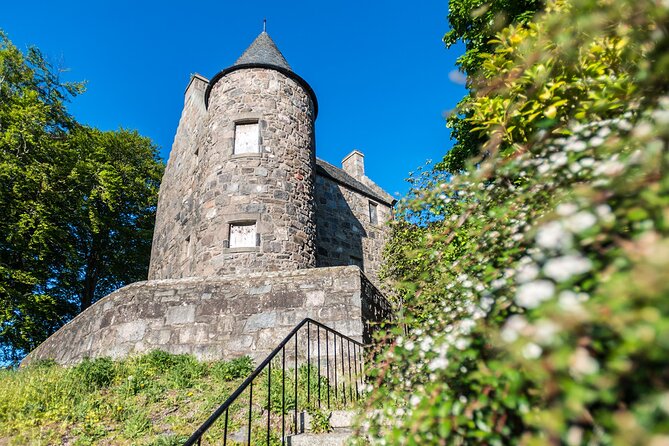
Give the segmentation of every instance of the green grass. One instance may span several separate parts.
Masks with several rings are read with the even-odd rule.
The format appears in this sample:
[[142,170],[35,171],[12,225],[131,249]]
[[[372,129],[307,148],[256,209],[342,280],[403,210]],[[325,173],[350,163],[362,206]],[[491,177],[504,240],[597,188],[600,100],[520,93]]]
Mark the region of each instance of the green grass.
[[[21,369],[0,371],[0,445],[58,445],[66,443],[73,445],[142,445],[165,446],[181,444],[241,383],[252,371],[254,366],[250,358],[245,357],[230,361],[201,362],[189,355],[172,355],[158,350],[147,354],[118,361],[102,358],[84,361],[75,367],[62,367],[50,362],[44,362]],[[268,399],[266,373],[258,377],[254,383],[252,443],[265,442],[268,400],[271,413],[271,437],[274,443],[280,442],[281,412],[284,406],[281,390],[281,370],[272,370],[272,388]],[[228,433],[238,438],[244,438],[248,417],[248,390],[230,408]],[[291,423],[294,406],[294,370],[286,372],[286,395],[285,406],[287,429]],[[298,375],[298,401],[300,410],[306,400],[307,369],[301,366]],[[223,422],[214,425],[206,435],[207,444],[215,444],[223,435]],[[311,373],[311,397],[315,400],[319,383],[313,367]],[[321,386],[324,401],[328,381],[321,376]],[[333,408],[344,407],[343,402],[332,399]]]

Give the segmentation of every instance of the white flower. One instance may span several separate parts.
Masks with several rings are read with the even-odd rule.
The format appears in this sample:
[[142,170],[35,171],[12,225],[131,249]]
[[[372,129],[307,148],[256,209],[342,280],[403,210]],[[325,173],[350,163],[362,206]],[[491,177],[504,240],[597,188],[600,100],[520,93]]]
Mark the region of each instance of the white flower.
[[522,352],[523,356],[527,359],[536,359],[540,357],[543,351],[541,347],[534,343],[528,343],[523,347]]
[[405,348],[406,350],[411,351],[413,350],[415,345],[413,341],[410,341],[406,343]]
[[543,271],[545,275],[558,282],[562,282],[572,277],[572,276],[582,274],[590,270],[592,266],[590,260],[579,255],[568,255],[548,260],[543,267]]
[[506,284],[506,280],[502,279],[496,279],[491,282],[491,286],[493,290],[496,290],[501,288]]
[[535,324],[534,338],[538,343],[543,345],[547,345],[552,343],[557,332],[558,332],[559,328],[555,323],[551,321],[546,319],[542,319]]
[[535,263],[529,263],[531,264],[524,265],[518,268],[518,273],[517,271],[516,278],[517,282],[522,283],[528,282],[534,280],[537,276],[539,272],[539,269]]
[[571,426],[567,433],[567,446],[580,446],[582,443],[583,433],[583,429],[576,426]]
[[596,147],[600,146],[604,143],[604,139],[603,138],[599,136],[594,136],[596,137],[591,138],[589,142],[592,147]]
[[617,125],[620,130],[626,131],[630,131],[633,127],[631,123],[627,120],[621,120]]
[[468,334],[474,328],[475,324],[474,320],[469,319],[465,319],[461,321],[460,325],[460,329],[462,333]]
[[625,166],[624,164],[614,159],[604,162],[599,165],[594,169],[593,173],[598,176],[615,176],[619,174],[624,170]]
[[446,358],[442,357],[438,357],[434,359],[429,363],[428,368],[432,371],[434,371],[440,369],[444,369],[448,366],[449,362]]
[[421,399],[419,396],[415,395],[413,395],[412,397],[411,395],[410,402],[409,400],[411,406],[415,407],[420,403]]
[[517,315],[513,315],[509,317],[500,333],[503,340],[508,343],[512,343],[518,339],[520,332],[526,328],[528,324],[526,320],[523,316]]
[[602,138],[606,138],[611,132],[610,128],[608,127],[602,127],[597,133],[598,136]]
[[487,312],[492,306],[494,302],[494,300],[490,297],[483,297],[480,302],[480,307],[482,310]]
[[575,140],[577,141],[571,141],[565,148],[567,151],[580,152],[586,149],[587,147],[586,143],[580,140]]
[[579,162],[582,166],[588,168],[588,167],[592,167],[594,165],[595,161],[594,159],[589,157],[584,157],[586,158],[582,158]]
[[544,174],[550,170],[551,166],[547,163],[542,163],[544,164],[539,165],[537,169],[540,174]]
[[458,338],[455,342],[455,347],[459,350],[465,350],[469,345],[469,340],[465,338]]
[[566,228],[575,233],[580,233],[588,229],[594,225],[597,220],[595,216],[589,212],[585,211],[581,211],[565,220],[565,224]]
[[549,159],[552,161],[555,166],[559,167],[564,165],[567,164],[568,160],[567,155],[563,152],[559,152],[551,155],[550,155]]
[[560,223],[553,221],[542,226],[538,231],[536,237],[537,244],[542,247],[545,248],[553,249],[561,247],[566,247],[570,246],[572,242],[571,235],[566,231],[564,229]]
[[519,305],[526,308],[535,308],[545,301],[553,297],[555,286],[552,281],[544,280],[537,280],[535,281],[523,284],[518,288],[515,299],[515,302]]
[[581,377],[585,375],[590,375],[596,373],[599,369],[599,364],[595,359],[591,357],[587,350],[580,346],[571,357],[570,360],[570,371],[573,376],[577,377]]
[[658,125],[665,125],[669,124],[669,111],[667,110],[657,110],[652,113],[652,115]]
[[420,346],[420,350],[424,352],[428,352],[433,343],[433,339],[432,338],[428,336],[421,341]]
[[652,133],[653,129],[652,125],[649,123],[644,121],[644,122],[639,123],[635,128],[633,133],[636,137],[640,138],[644,138],[648,136]]
[[578,211],[578,207],[576,204],[572,203],[562,203],[557,206],[556,211],[560,216],[565,217],[566,217],[575,213]]
[[581,303],[582,300],[587,300],[587,295],[583,294],[585,298],[573,292],[574,291],[565,290],[560,293],[558,299],[558,303],[559,307],[565,311],[573,313],[581,313],[583,310]]

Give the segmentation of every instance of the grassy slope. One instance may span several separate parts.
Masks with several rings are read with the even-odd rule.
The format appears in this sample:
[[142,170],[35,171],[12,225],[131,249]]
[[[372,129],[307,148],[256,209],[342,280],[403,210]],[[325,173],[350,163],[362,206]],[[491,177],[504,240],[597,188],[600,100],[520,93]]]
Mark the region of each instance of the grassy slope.
[[[187,355],[172,355],[158,351],[116,362],[105,358],[92,361],[86,361],[76,367],[66,368],[47,363],[16,370],[0,371],[0,445],[50,444],[89,445],[176,445],[185,440],[242,381],[252,371],[253,365],[248,357],[228,362],[223,361],[203,363]],[[266,376],[259,379],[254,387],[254,440],[264,439],[266,418],[267,395]],[[273,415],[272,424],[280,433],[281,392],[275,384],[280,382],[280,371],[275,370],[272,375],[273,384],[270,397]],[[232,409],[230,432],[239,436],[248,416],[244,403],[248,403],[248,396],[243,397]],[[221,439],[222,427],[220,422],[210,433],[210,440]],[[287,388],[292,388],[294,382],[290,371],[286,383]],[[293,407],[292,395],[287,395],[286,410]],[[306,378],[306,371],[300,370],[300,381]],[[311,381],[313,389],[316,380],[314,376]],[[272,437],[278,441],[278,436],[273,433]]]

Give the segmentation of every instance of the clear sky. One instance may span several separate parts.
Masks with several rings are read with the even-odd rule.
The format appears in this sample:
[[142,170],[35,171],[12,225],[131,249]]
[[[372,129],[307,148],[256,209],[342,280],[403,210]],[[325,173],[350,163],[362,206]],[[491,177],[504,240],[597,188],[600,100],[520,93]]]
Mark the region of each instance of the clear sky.
[[463,52],[462,46],[446,50],[440,39],[447,30],[448,1],[317,1],[222,0],[174,1],[110,0],[67,1],[39,0],[30,2],[4,2],[0,16],[0,27],[21,50],[32,44],[40,48],[52,63],[66,69],[64,80],[87,80],[87,92],[74,100],[69,108],[79,121],[106,130],[122,128],[135,129],[152,139],[160,148],[162,157],[167,159],[183,104],[183,94],[191,73],[197,72],[208,78],[232,64],[262,30],[262,19],[267,18],[267,30],[294,70],[314,88],[320,105],[317,123],[317,156],[336,165],[354,148],[366,154],[366,174],[392,194],[407,192],[406,174],[429,159],[438,160],[452,145],[443,115],[452,109],[465,92],[464,87],[448,79],[456,58]]

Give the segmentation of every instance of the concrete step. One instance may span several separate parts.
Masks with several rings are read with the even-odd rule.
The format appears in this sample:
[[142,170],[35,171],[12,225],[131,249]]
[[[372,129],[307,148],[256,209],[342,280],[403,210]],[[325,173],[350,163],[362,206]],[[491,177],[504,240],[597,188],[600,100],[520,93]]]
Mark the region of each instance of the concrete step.
[[338,428],[329,433],[322,433],[318,434],[312,433],[303,433],[287,437],[287,442],[288,446],[346,446],[348,439],[352,437],[353,433],[352,429]]
[[[352,428],[356,413],[354,411],[336,410],[330,411],[324,410],[323,413],[330,413],[329,423],[331,427],[335,429],[342,428]],[[309,413],[303,412],[302,417],[302,432],[307,432],[311,431],[311,421],[312,417]]]

